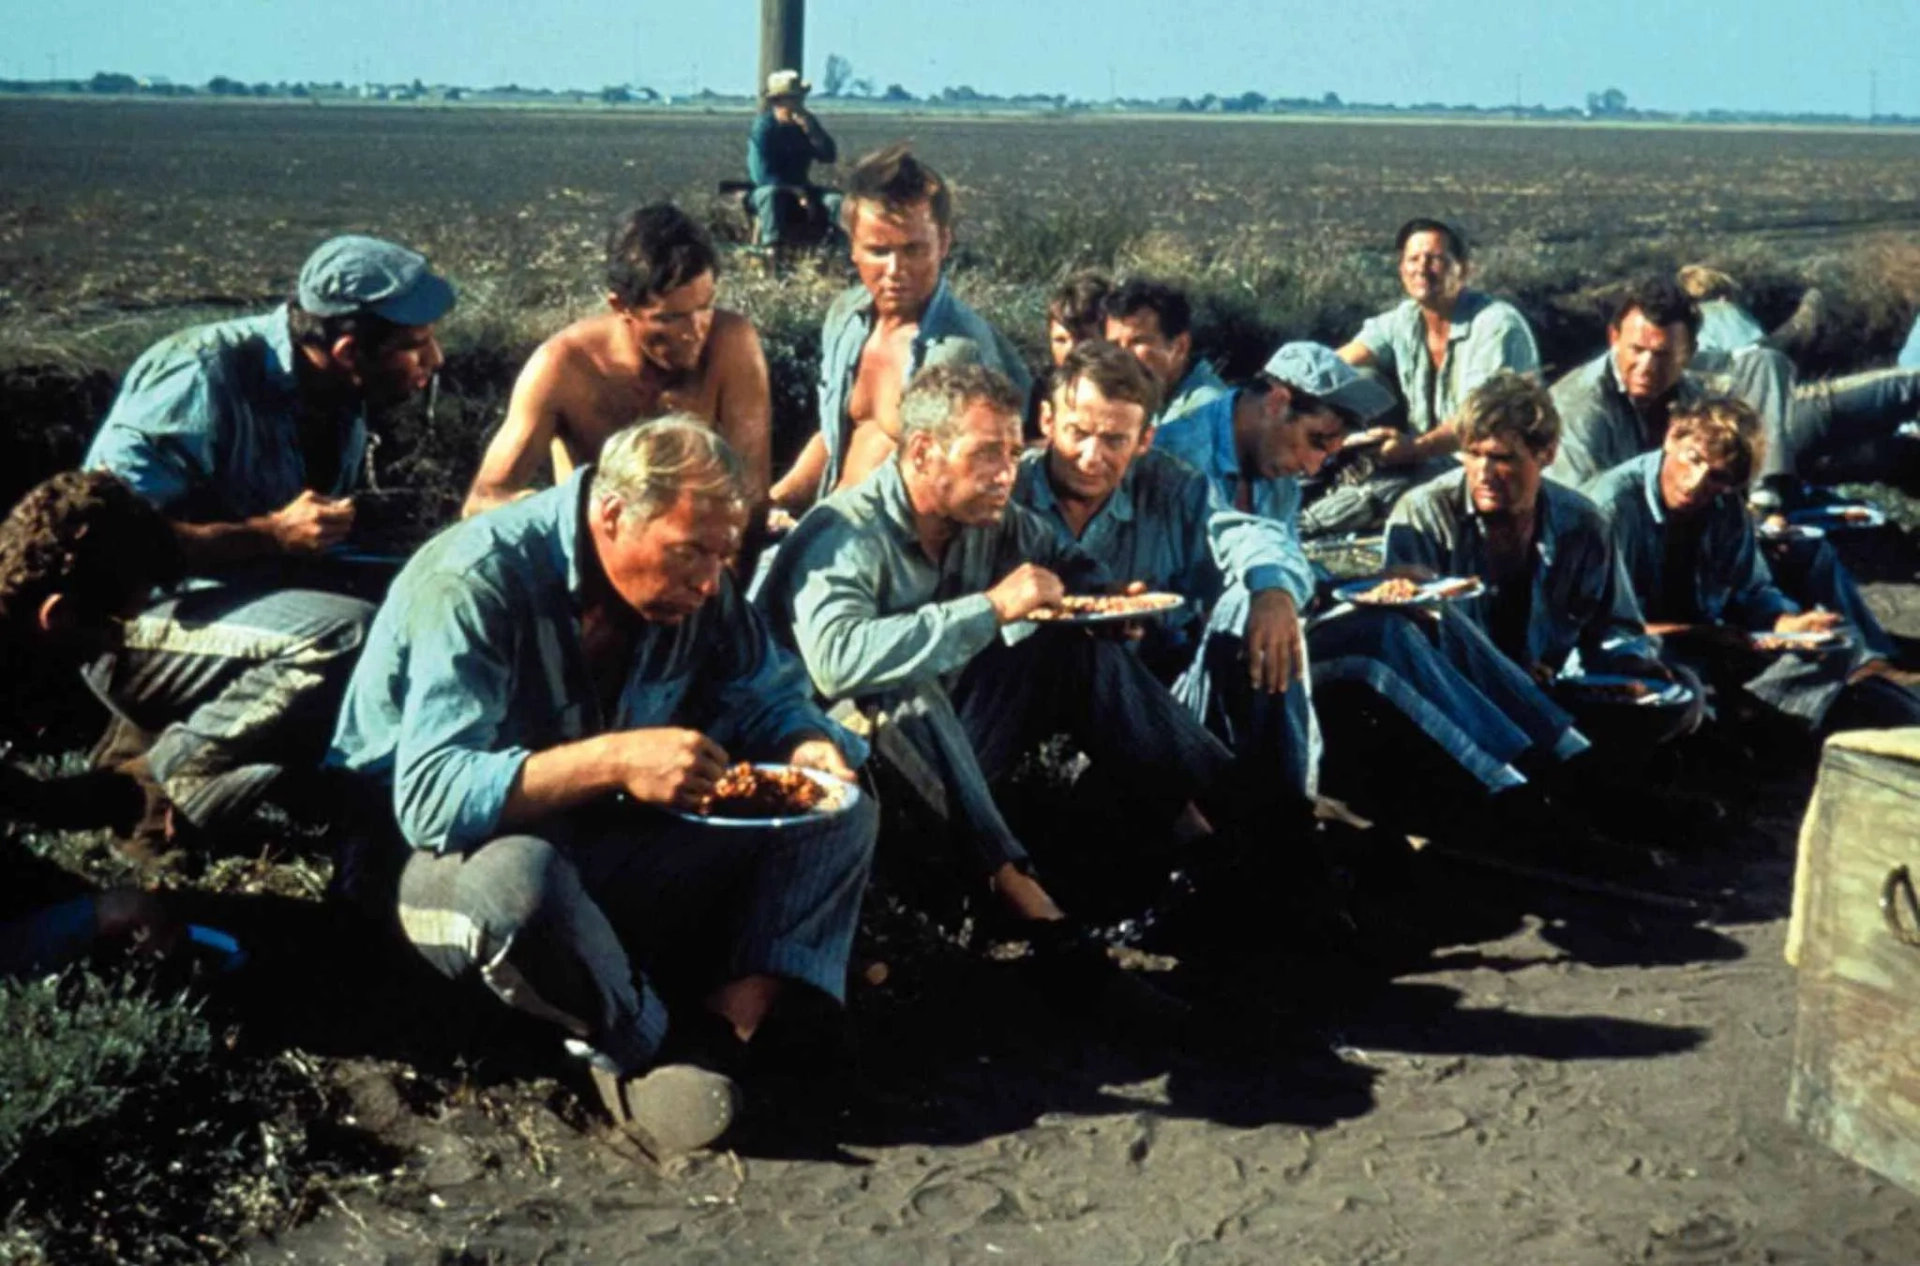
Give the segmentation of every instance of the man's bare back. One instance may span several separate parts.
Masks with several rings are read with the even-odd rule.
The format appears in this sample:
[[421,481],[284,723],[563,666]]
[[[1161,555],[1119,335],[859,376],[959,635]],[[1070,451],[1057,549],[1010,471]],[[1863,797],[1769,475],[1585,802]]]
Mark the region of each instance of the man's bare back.
[[757,333],[745,316],[717,308],[697,364],[688,370],[669,370],[644,356],[628,333],[628,318],[618,312],[582,319],[548,339],[532,356],[516,382],[506,419],[490,444],[462,513],[468,516],[519,497],[531,487],[543,455],[551,455],[556,482],[596,456],[608,437],[628,424],[682,411],[705,420],[729,442],[745,463],[756,500],[769,481],[771,404],[767,365]]

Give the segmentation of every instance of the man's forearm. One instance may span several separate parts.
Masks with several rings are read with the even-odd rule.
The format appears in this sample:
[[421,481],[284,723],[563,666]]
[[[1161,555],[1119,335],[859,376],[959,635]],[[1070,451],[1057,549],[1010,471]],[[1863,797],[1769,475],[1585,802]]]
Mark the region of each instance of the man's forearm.
[[502,829],[520,827],[619,789],[624,785],[601,735],[535,753],[523,762],[501,813],[499,825]]
[[285,552],[269,518],[263,517],[228,523],[196,523],[174,522],[173,528],[188,568],[226,565],[279,555]]

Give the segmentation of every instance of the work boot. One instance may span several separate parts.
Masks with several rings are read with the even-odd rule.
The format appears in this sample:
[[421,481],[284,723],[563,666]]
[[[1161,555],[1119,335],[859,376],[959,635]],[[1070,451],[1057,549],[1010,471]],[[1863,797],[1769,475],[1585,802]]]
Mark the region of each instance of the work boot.
[[725,1134],[741,1111],[743,1099],[737,1078],[746,1061],[746,1047],[725,1020],[702,1008],[688,1008],[671,1020],[668,1034],[654,1066],[643,1074],[621,1075],[597,1059],[589,1062],[595,1086],[613,1121],[656,1161],[704,1148]]
[[1810,286],[1804,293],[1794,313],[1783,323],[1762,340],[1762,345],[1790,356],[1808,351],[1816,345],[1827,317],[1828,307],[1823,291]]

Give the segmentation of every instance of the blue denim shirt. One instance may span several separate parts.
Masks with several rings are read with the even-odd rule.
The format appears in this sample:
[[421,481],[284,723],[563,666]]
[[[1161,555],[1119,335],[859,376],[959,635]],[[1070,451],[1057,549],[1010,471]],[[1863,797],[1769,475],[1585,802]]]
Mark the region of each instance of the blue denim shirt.
[[[1238,507],[1242,481],[1233,432],[1233,418],[1239,391],[1230,391],[1155,431],[1153,452],[1177,458],[1204,475],[1221,505]],[[1249,588],[1282,588],[1294,598],[1296,610],[1304,611],[1315,593],[1314,572],[1297,535],[1301,494],[1297,480],[1287,477],[1251,481],[1248,500],[1252,513],[1270,525],[1261,544],[1263,570],[1256,576],[1249,572]]]
[[236,522],[278,511],[309,487],[326,495],[345,496],[357,487],[365,457],[368,436],[363,411],[344,419],[347,428],[337,470],[308,473],[297,435],[301,401],[285,307],[265,314],[190,328],[158,342],[135,362],[85,458],[84,466],[114,473],[173,520],[198,523]]
[[830,736],[852,762],[864,759],[865,745],[830,722],[813,703],[799,662],[775,646],[759,616],[725,576],[719,593],[679,625],[641,621],[630,670],[612,716],[602,715],[580,641],[579,618],[583,592],[581,517],[592,469],[588,466],[559,486],[450,527],[430,541],[401,571],[370,629],[366,648],[348,687],[326,763],[391,783],[398,827],[412,847],[439,852],[468,850],[496,836],[509,793],[525,761],[536,752],[605,732],[676,724],[695,726],[739,758],[782,758],[805,736]]
[[1695,403],[1714,385],[1695,373],[1685,373],[1669,398],[1641,410],[1625,394],[1610,350],[1563,376],[1552,388],[1552,396],[1562,424],[1558,454],[1545,474],[1569,488],[1582,488],[1605,471],[1663,443],[1670,411],[1674,406]]
[[1156,427],[1176,421],[1232,392],[1210,362],[1203,359],[1193,362],[1181,380],[1175,387],[1152,421]]
[[[1729,623],[1751,630],[1770,630],[1780,615],[1798,613],[1799,607],[1775,586],[1741,497],[1731,493],[1719,495],[1705,513],[1708,517],[1702,529],[1694,589],[1699,614],[1710,623]],[[1603,474],[1588,489],[1609,530],[1627,576],[1643,609],[1662,592],[1665,530],[1668,515],[1659,486],[1664,452],[1647,452]]]
[[1696,352],[1710,352],[1731,353],[1759,343],[1765,338],[1765,331],[1751,314],[1738,304],[1726,299],[1707,300],[1699,304],[1702,320],[1700,331],[1695,341]]
[[837,148],[832,138],[816,119],[812,133],[797,123],[780,123],[771,109],[767,109],[757,117],[750,133],[747,154],[748,175],[755,186],[806,186],[809,182],[809,168],[813,162],[834,163],[837,158]]
[[1897,365],[1902,368],[1920,368],[1920,316],[1916,316],[1915,322],[1903,347],[1897,358]]
[[[862,285],[855,285],[843,293],[830,309],[823,325],[818,401],[821,432],[826,442],[827,462],[817,496],[825,498],[839,483],[850,426],[847,410],[862,353],[875,321],[872,297]],[[923,368],[938,364],[981,363],[1006,375],[1024,396],[1031,390],[1031,376],[1015,348],[995,328],[953,295],[946,278],[942,278],[920,319],[902,381],[902,389]]]
[[985,591],[1021,564],[1029,561],[1057,572],[1069,591],[1097,590],[1111,581],[1095,560],[1020,505],[1010,504],[996,525],[962,528],[937,564],[925,554],[914,528],[910,503],[897,461],[888,461],[863,483],[833,495],[811,509],[777,551],[757,600],[777,638],[798,651],[821,694],[835,701],[952,679],[1001,632],[999,622]]
[[[1591,672],[1632,671],[1658,662],[1659,642],[1647,633],[1634,593],[1600,512],[1585,496],[1550,481],[1542,481],[1539,494],[1527,650],[1532,660],[1559,671],[1576,650],[1583,669]],[[1386,528],[1386,565],[1420,565],[1442,575],[1487,577],[1491,574],[1485,529],[1467,494],[1465,470],[1445,475],[1408,493],[1394,508]],[[1490,633],[1490,595],[1451,604]]]
[[1012,498],[1050,525],[1066,541],[1073,542],[1095,558],[1118,581],[1144,581],[1152,591],[1179,593],[1189,600],[1186,607],[1149,626],[1145,650],[1153,658],[1193,644],[1230,580],[1242,583],[1250,592],[1279,587],[1286,570],[1283,538],[1266,520],[1226,508],[1203,475],[1175,457],[1150,449],[1133,459],[1112,495],[1089,519],[1076,539],[1046,473],[1046,451],[1029,452],[1022,461]]
[[1540,372],[1539,354],[1528,323],[1516,307],[1471,289],[1460,294],[1451,317],[1447,346],[1440,366],[1432,364],[1422,308],[1411,298],[1365,322],[1355,339],[1372,353],[1379,371],[1393,377],[1405,402],[1409,426],[1415,434],[1423,434],[1450,419],[1471,392],[1501,369],[1532,374]]

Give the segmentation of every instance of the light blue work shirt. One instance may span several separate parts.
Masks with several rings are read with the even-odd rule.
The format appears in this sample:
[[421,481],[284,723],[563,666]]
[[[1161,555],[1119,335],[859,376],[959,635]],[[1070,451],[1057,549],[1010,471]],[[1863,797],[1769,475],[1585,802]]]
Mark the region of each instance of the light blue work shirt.
[[[1582,494],[1550,481],[1542,481],[1537,501],[1530,604],[1526,636],[1529,659],[1559,671],[1577,650],[1581,669],[1590,672],[1634,672],[1658,663],[1658,640],[1648,634],[1632,588],[1598,509]],[[1399,501],[1387,523],[1385,545],[1387,566],[1418,565],[1443,576],[1492,577],[1486,527],[1468,496],[1464,469],[1417,488]],[[1491,635],[1492,588],[1486,595],[1450,604]]]
[[1143,581],[1151,591],[1179,593],[1189,605],[1148,626],[1146,651],[1152,659],[1193,645],[1231,580],[1253,592],[1279,587],[1287,569],[1283,537],[1266,520],[1226,508],[1205,477],[1181,460],[1151,448],[1133,458],[1111,496],[1093,513],[1076,539],[1046,472],[1047,450],[1028,452],[1022,461],[1012,498],[1091,555],[1118,581]]
[[1897,365],[1902,368],[1911,368],[1920,369],[1920,316],[1916,316],[1915,322],[1903,347],[1897,358]]
[[1697,404],[1715,384],[1692,372],[1684,373],[1675,389],[1662,399],[1637,406],[1625,393],[1610,349],[1562,377],[1552,388],[1552,397],[1561,421],[1561,436],[1555,461],[1546,468],[1548,477],[1570,488],[1582,488],[1602,473],[1646,451],[1662,446],[1673,407]]
[[438,852],[470,850],[500,834],[502,813],[521,768],[534,753],[602,733],[668,725],[692,725],[740,759],[783,759],[803,738],[830,737],[854,764],[866,758],[865,744],[829,721],[812,702],[800,664],[774,644],[761,618],[724,575],[718,594],[678,625],[636,619],[631,665],[612,715],[603,715],[581,642],[580,619],[598,565],[581,527],[592,468],[587,466],[559,486],[447,528],[412,558],[394,582],[369,631],[367,646],[349,684],[326,763],[391,783],[397,826],[412,847]]
[[[823,324],[818,398],[820,427],[827,451],[827,463],[816,496],[824,498],[838,486],[852,424],[847,412],[863,351],[875,324],[873,296],[860,284],[846,290],[832,305]],[[902,391],[920,369],[939,364],[981,364],[1003,373],[1025,397],[1031,390],[1031,377],[1017,350],[994,327],[955,296],[943,276],[921,316],[900,384]]]
[[1057,572],[1070,593],[1097,590],[1111,583],[1096,561],[1023,507],[1010,503],[996,524],[961,528],[937,564],[926,553],[915,531],[911,506],[897,461],[889,460],[863,483],[830,496],[807,513],[778,550],[757,600],[777,638],[800,653],[818,691],[832,701],[936,684],[948,684],[1000,634],[1000,622],[985,592],[1022,563],[1031,562]]
[[337,469],[308,472],[298,437],[302,404],[286,307],[265,314],[189,328],[156,343],[133,364],[84,461],[86,468],[112,472],[173,520],[192,523],[234,523],[279,511],[308,488],[329,496],[349,496],[359,483],[368,445],[364,411],[358,406],[338,420],[343,428]]
[[[1750,517],[1739,494],[1723,493],[1703,513],[1694,588],[1696,613],[1653,613],[1659,621],[1726,623],[1750,630],[1771,630],[1780,615],[1798,613],[1799,607],[1776,587],[1756,539]],[[1643,610],[1649,610],[1663,592],[1667,511],[1659,485],[1665,452],[1657,450],[1639,456],[1603,474],[1587,489],[1608,527],[1616,551]]]
[[1221,378],[1211,363],[1202,358],[1193,362],[1152,420],[1152,424],[1157,427],[1176,421],[1230,393],[1231,389]]
[[1259,575],[1260,588],[1282,588],[1294,598],[1296,611],[1305,611],[1315,592],[1314,572],[1297,535],[1301,493],[1297,480],[1291,477],[1242,480],[1232,421],[1240,392],[1231,390],[1174,422],[1155,429],[1153,452],[1177,458],[1204,475],[1221,505],[1241,509],[1244,483],[1246,510],[1272,525],[1261,549],[1269,551],[1263,560],[1270,569]]
[[1423,434],[1450,420],[1469,394],[1502,369],[1536,375],[1540,369],[1539,352],[1525,316],[1510,304],[1469,289],[1460,293],[1451,316],[1447,345],[1440,366],[1434,366],[1428,348],[1423,308],[1412,298],[1366,321],[1354,339],[1372,352],[1375,367],[1394,378],[1406,404],[1409,427],[1414,434]]
[[770,108],[758,115],[750,132],[747,159],[748,176],[756,187],[776,186],[805,187],[810,184],[809,169],[814,161],[832,165],[837,159],[837,145],[817,118],[811,130],[798,123],[781,123]]
[[1695,341],[1696,354],[1704,352],[1732,353],[1758,344],[1766,337],[1766,332],[1749,312],[1732,300],[1716,299],[1701,302],[1698,306],[1701,314],[1701,326]]

